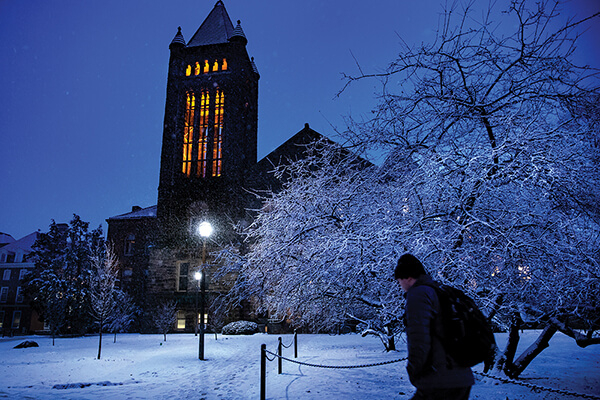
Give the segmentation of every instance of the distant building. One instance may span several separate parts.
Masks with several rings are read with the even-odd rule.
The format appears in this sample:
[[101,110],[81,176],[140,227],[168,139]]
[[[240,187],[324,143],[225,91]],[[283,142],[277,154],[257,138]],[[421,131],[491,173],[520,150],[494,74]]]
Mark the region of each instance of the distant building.
[[[190,332],[196,327],[198,286],[193,273],[202,270],[208,278],[209,302],[216,301],[217,295],[228,290],[228,282],[211,280],[217,267],[213,256],[220,247],[233,244],[241,252],[243,248],[232,226],[248,226],[254,218],[252,210],[260,207],[260,202],[249,190],[279,189],[280,185],[269,172],[284,160],[302,157],[306,144],[323,137],[306,124],[303,129],[262,160],[257,160],[258,114],[258,82],[260,77],[256,66],[246,49],[247,39],[239,21],[233,26],[222,1],[217,1],[213,9],[187,44],[180,28],[170,44],[170,52],[157,205],[145,208],[133,207],[131,212],[108,218],[108,241],[112,242],[121,265],[121,282],[147,310],[151,310],[159,301],[175,299],[179,308],[176,329]],[[214,325],[244,316],[252,316],[252,309],[239,309],[239,315],[219,316],[211,314],[215,308],[209,305],[208,323]],[[214,227],[214,235],[202,240],[197,231],[198,224],[208,220]],[[150,328],[152,320],[145,323]]]
[[22,282],[23,278],[34,269],[34,263],[28,261],[28,256],[39,233],[35,232],[16,241],[9,235],[0,233],[0,330],[4,336],[19,333],[28,333],[43,329],[43,324],[38,321],[38,316],[24,300]]

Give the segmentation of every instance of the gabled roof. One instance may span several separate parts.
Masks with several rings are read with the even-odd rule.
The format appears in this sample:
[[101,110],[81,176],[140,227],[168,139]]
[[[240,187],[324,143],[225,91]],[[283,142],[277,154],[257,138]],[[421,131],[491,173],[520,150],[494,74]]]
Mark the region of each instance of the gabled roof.
[[11,235],[1,232],[0,233],[0,247],[7,244],[14,242],[15,240]]
[[32,247],[39,235],[39,232],[34,232],[20,239],[8,244],[0,249],[0,251],[5,253],[10,251],[15,252],[16,250],[20,250],[26,253],[30,252],[32,249]]
[[157,214],[157,207],[158,206],[154,205],[146,208],[140,208],[134,207],[135,209],[131,212],[123,214],[108,218],[107,221],[114,220],[140,219],[143,218],[156,218]]
[[222,1],[218,0],[213,9],[193,36],[188,43],[186,47],[193,47],[213,44],[228,43],[229,38],[233,36],[234,32],[234,27]]

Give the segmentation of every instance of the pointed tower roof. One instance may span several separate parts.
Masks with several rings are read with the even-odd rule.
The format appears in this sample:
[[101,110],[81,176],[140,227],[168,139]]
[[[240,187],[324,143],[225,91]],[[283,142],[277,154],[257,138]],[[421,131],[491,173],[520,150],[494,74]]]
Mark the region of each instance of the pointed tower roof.
[[171,43],[170,46],[175,45],[181,45],[185,46],[185,41],[183,36],[181,32],[181,27],[178,27],[178,31]]
[[193,36],[187,45],[189,47],[193,47],[212,44],[227,43],[229,38],[233,35],[234,27],[222,1],[218,0],[213,9]]

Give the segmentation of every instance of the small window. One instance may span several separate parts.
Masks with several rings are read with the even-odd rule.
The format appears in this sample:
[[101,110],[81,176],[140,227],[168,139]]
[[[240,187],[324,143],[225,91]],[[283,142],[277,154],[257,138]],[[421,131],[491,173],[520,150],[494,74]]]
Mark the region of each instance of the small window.
[[191,74],[192,69],[191,65],[188,64],[186,70],[186,76],[190,76]]
[[16,254],[13,252],[11,252],[9,251],[6,257],[6,263],[13,263],[15,262]]
[[16,298],[16,303],[23,303],[24,298],[23,295],[22,291],[22,287],[17,287]]
[[203,72],[205,73],[209,73],[210,72],[210,68],[208,60],[205,60]]
[[2,329],[4,325],[5,311],[0,311],[0,329]]
[[20,325],[21,315],[21,311],[17,310],[13,313],[12,329],[19,329]]
[[198,62],[195,63],[194,73],[195,75],[199,75],[200,74],[201,66],[200,68],[200,63]]
[[227,60],[224,58],[222,62],[222,71],[226,71],[227,69]]
[[26,269],[21,269],[19,272],[19,281],[22,281],[28,273],[28,270]]
[[134,254],[135,240],[136,239],[134,234],[129,234],[126,239],[125,244],[125,249],[124,254],[129,256]]
[[215,60],[213,64],[213,70],[211,71],[215,72],[219,70],[219,65],[217,60]]
[[188,283],[188,279],[189,263],[180,263],[178,269],[177,290],[178,291],[187,291]]
[[6,262],[6,254],[4,253],[0,255],[0,262],[2,263]]
[[177,329],[181,330],[186,328],[186,322],[185,315],[184,311],[177,311]]
[[0,303],[6,303],[8,298],[8,287],[2,287],[0,290]]
[[11,276],[11,270],[9,269],[5,269],[3,273],[3,280],[6,281],[10,280]]
[[[204,316],[204,325],[206,326],[208,323],[208,313],[205,313]],[[199,312],[197,316],[199,322],[200,320],[201,322],[201,315]]]

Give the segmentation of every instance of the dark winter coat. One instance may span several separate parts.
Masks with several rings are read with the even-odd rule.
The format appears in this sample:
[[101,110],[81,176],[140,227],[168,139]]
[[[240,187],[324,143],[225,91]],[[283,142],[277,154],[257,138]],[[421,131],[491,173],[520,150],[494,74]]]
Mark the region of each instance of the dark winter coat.
[[472,386],[474,381],[472,372],[470,368],[458,367],[446,353],[439,338],[444,334],[441,324],[439,300],[434,288],[425,284],[433,282],[430,276],[422,275],[406,293],[406,308],[405,319],[407,339],[408,355],[407,371],[411,382],[416,388],[451,388]]

